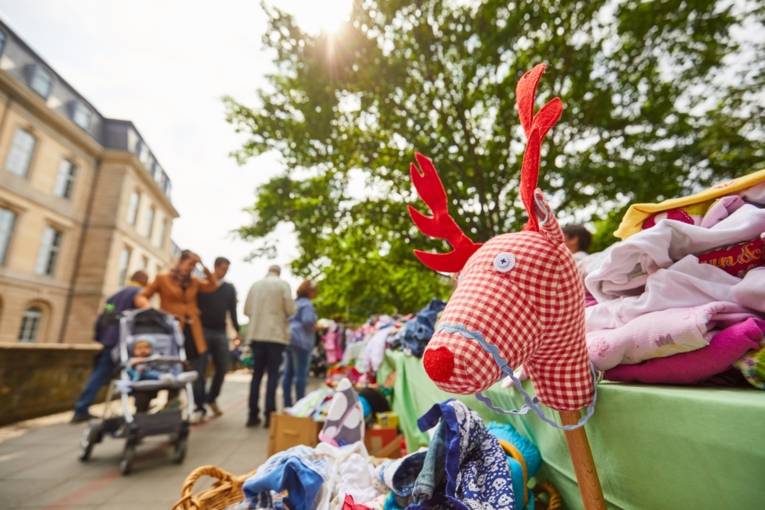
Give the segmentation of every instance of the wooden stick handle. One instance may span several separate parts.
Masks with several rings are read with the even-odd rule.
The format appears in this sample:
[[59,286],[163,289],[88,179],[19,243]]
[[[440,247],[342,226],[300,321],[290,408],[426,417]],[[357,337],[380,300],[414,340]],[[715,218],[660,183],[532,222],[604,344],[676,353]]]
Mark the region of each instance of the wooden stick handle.
[[[604,497],[591,451],[584,427],[573,430],[568,430],[564,432],[579,487],[585,510],[606,510]],[[575,425],[580,418],[580,411],[558,411],[563,425]]]

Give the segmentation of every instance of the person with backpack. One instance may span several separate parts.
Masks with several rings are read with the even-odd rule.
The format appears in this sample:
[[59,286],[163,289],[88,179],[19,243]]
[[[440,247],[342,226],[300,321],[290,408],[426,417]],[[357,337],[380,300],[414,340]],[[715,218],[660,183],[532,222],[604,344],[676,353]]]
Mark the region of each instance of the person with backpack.
[[81,394],[75,404],[71,423],[80,423],[95,417],[89,413],[89,407],[95,399],[100,389],[109,382],[117,366],[117,362],[111,356],[112,351],[119,341],[119,319],[122,312],[138,308],[136,298],[141,290],[148,284],[148,275],[143,269],[133,273],[126,287],[125,287],[108,298],[102,312],[96,320],[94,337],[103,347],[96,358],[93,370]]

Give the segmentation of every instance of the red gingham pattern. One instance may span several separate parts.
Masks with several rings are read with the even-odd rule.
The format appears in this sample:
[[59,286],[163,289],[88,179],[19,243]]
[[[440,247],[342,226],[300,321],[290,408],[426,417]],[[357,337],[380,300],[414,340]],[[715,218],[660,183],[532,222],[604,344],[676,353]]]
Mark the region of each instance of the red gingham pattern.
[[[575,410],[589,405],[592,400],[594,387],[585,344],[583,289],[581,279],[572,256],[565,246],[562,234],[556,220],[547,208],[547,223],[540,225],[540,232],[528,231],[497,236],[481,247],[468,261],[459,276],[458,285],[440,319],[440,323],[459,325],[482,334],[487,341],[497,346],[512,369],[523,364],[533,382],[540,401],[549,407],[560,410]],[[435,383],[443,390],[454,393],[471,394],[486,389],[502,376],[493,358],[477,342],[455,333],[440,331],[429,342],[426,351],[445,346],[454,356],[454,369],[448,381]],[[502,252],[514,254],[516,262],[514,268],[505,274],[494,268],[495,256]]]

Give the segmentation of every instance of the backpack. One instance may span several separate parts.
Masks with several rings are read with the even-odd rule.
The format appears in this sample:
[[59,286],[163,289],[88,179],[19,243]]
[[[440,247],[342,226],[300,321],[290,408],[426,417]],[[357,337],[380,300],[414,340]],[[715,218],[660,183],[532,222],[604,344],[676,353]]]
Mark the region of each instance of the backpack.
[[99,343],[104,332],[111,327],[119,324],[120,312],[116,311],[115,305],[111,303],[106,303],[102,312],[97,317],[95,323],[95,337]]

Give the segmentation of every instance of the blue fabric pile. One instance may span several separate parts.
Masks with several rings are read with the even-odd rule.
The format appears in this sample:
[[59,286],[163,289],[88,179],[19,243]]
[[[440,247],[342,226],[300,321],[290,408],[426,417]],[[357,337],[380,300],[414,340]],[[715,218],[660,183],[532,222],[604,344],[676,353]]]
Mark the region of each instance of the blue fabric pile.
[[400,340],[403,348],[418,358],[422,357],[424,350],[434,333],[435,324],[439,313],[445,308],[446,304],[444,301],[434,298],[428,305],[417,313],[414,318],[408,321],[403,328]]
[[505,453],[495,436],[490,433],[477,415],[461,402],[450,400],[434,406],[417,421],[421,431],[437,427],[427,451],[416,452],[404,458],[381,466],[380,477],[392,492],[386,503],[385,509],[423,510],[427,509],[460,510],[476,510],[490,508],[497,510],[511,510],[516,508],[511,469],[506,459]]
[[254,508],[274,508],[275,504],[271,500],[271,493],[286,491],[287,495],[284,501],[291,510],[314,510],[324,480],[321,474],[327,469],[324,462],[315,460],[312,449],[306,446],[298,446],[272,456],[257,472],[244,483],[243,490],[245,497]]
[[299,510],[339,508],[348,494],[361,503],[351,508],[401,510],[534,510],[534,498],[527,486],[528,478],[534,476],[541,466],[540,452],[532,442],[506,423],[484,423],[477,414],[460,401],[448,400],[434,406],[417,421],[421,430],[433,430],[430,445],[401,459],[387,461],[374,469],[360,441],[340,448],[323,443],[314,448],[297,446],[271,457],[243,486],[247,506],[236,508],[281,509]]

